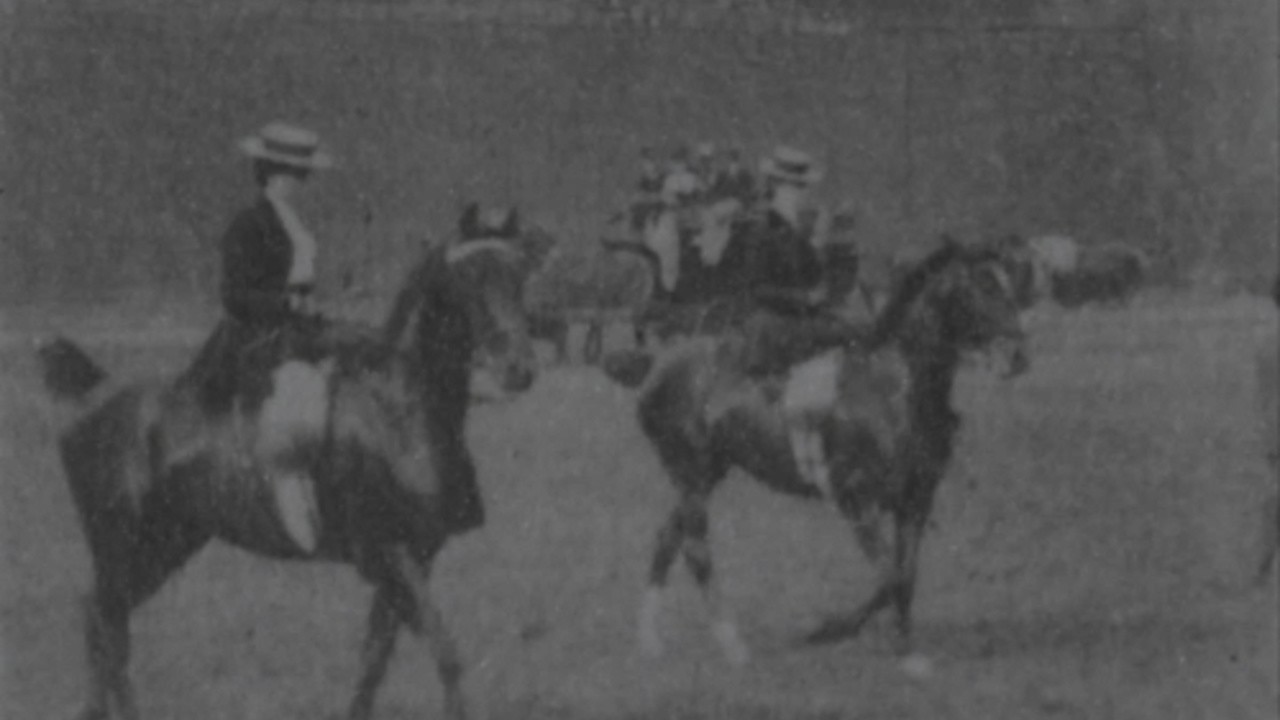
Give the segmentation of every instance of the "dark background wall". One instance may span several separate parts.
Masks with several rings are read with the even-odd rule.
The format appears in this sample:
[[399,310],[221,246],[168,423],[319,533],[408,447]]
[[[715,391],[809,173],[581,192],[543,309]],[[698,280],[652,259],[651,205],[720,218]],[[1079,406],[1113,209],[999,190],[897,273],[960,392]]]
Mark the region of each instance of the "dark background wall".
[[1275,7],[1264,0],[1230,0],[1205,10],[1194,3],[1088,2],[635,2],[340,3],[105,0],[54,5],[17,2],[4,20],[0,301],[109,300],[141,294],[199,298],[212,290],[218,236],[230,213],[253,192],[233,142],[270,118],[291,118],[320,130],[339,157],[341,168],[320,178],[304,209],[325,244],[325,274],[331,281],[348,272],[377,288],[396,282],[422,240],[447,232],[461,203],[471,197],[516,203],[571,243],[588,244],[627,195],[639,146],[711,139],[759,153],[778,141],[806,147],[826,160],[828,199],[859,211],[861,241],[872,247],[927,240],[937,233],[1063,232],[1089,242],[1127,242],[1151,251],[1168,278],[1208,266],[1246,280],[1270,276],[1275,267],[1276,158]]

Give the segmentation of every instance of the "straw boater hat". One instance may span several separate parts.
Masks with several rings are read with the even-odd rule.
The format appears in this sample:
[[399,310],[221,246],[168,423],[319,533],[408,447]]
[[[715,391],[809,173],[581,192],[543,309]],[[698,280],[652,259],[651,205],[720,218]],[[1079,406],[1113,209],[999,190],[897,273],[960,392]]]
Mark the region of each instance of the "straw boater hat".
[[800,150],[784,146],[780,146],[773,151],[772,155],[763,159],[761,163],[761,172],[765,177],[805,186],[817,183],[822,179],[822,173],[816,166],[810,155]]
[[273,122],[263,127],[255,134],[240,140],[239,147],[244,153],[252,158],[266,160],[294,167],[310,170],[330,168],[333,163],[331,156],[320,148],[319,136],[315,132],[283,122]]

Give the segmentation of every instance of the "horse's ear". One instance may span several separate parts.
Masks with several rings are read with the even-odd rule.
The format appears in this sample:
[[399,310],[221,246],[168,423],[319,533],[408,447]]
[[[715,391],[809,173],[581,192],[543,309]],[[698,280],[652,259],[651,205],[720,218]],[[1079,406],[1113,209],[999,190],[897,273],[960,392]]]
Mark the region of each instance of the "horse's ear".
[[513,207],[507,213],[506,219],[501,229],[501,237],[511,238],[518,237],[520,230],[519,211]]
[[856,227],[857,221],[856,214],[851,210],[842,210],[833,215],[831,221],[831,231],[841,233],[852,231]]
[[461,215],[459,222],[459,230],[461,239],[472,239],[478,237],[480,232],[479,223],[479,213],[480,211],[478,202],[472,201],[466,205]]

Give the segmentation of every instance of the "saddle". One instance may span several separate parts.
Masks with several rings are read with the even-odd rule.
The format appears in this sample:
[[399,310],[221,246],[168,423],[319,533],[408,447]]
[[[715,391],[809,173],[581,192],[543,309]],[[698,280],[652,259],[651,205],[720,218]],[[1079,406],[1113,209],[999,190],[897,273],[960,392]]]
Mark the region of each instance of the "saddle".
[[[229,320],[220,324],[176,389],[194,384],[196,404],[191,411],[226,421],[228,430],[223,451],[232,453],[237,471],[255,479],[273,500],[277,517],[292,543],[307,554],[316,549],[321,528],[315,484],[311,474],[315,451],[327,435],[336,378],[378,367],[393,352],[378,341],[374,331],[356,325],[330,322],[318,317],[300,317],[277,327],[254,326]],[[191,433],[182,427],[189,422],[175,415],[166,433],[181,450],[170,455],[178,462],[208,450],[202,437],[200,418],[190,417]]]

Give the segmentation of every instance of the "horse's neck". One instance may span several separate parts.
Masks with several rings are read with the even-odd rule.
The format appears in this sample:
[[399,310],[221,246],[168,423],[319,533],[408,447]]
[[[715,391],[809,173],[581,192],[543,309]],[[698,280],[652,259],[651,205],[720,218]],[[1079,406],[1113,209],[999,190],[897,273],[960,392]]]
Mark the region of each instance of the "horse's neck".
[[424,410],[433,425],[456,429],[464,423],[470,395],[471,362],[473,349],[469,328],[442,307],[423,309],[411,354],[414,367],[413,375],[418,392],[424,400]]
[[935,309],[925,305],[915,309],[904,324],[898,343],[907,360],[911,374],[910,405],[914,423],[922,423],[927,427],[953,427],[957,419],[951,404],[952,391],[960,360],[960,352],[956,342],[948,336],[945,325]]

